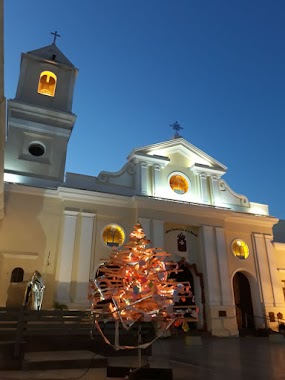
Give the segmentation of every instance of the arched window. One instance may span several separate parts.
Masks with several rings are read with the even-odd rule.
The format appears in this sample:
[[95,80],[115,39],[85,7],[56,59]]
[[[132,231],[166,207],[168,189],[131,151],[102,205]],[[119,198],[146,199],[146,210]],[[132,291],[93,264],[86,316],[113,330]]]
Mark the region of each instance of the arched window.
[[57,78],[55,74],[49,71],[43,71],[40,75],[38,87],[38,93],[49,96],[54,96],[56,87]]
[[11,274],[11,277],[10,282],[13,283],[18,283],[23,282],[24,274],[24,270],[22,268],[18,267],[14,268]]

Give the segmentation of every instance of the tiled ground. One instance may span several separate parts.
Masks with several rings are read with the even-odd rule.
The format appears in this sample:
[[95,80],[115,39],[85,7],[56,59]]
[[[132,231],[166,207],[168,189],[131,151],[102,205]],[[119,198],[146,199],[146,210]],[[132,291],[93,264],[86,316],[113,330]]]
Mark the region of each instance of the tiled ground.
[[[192,344],[186,344],[185,338],[181,337],[160,339],[153,346],[153,360],[161,364],[161,366],[170,366],[173,370],[173,380],[203,379],[212,380],[235,380],[248,379],[285,380],[285,340],[273,341],[268,338],[259,337],[231,338],[202,338],[202,345],[197,341]],[[105,368],[93,369],[88,370],[79,369],[73,370],[23,371],[0,371],[0,380],[12,379],[31,380],[43,379],[88,380],[107,380]],[[48,359],[45,354],[43,359]]]

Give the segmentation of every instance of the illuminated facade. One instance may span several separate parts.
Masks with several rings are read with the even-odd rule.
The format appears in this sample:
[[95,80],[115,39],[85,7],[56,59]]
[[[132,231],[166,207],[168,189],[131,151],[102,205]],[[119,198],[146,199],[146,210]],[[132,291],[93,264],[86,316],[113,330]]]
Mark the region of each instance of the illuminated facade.
[[196,303],[200,310],[198,328],[205,328],[218,336],[237,336],[239,329],[246,328],[277,327],[277,321],[266,322],[263,316],[285,314],[283,287],[285,283],[285,244],[273,242],[273,227],[279,220],[269,215],[268,206],[251,202],[245,196],[235,193],[223,178],[227,170],[225,166],[181,137],[135,149],[129,155],[123,168],[118,173],[102,172],[96,177],[64,172],[67,144],[76,118],[72,111],[73,92],[77,70],[54,44],[22,55],[19,83],[15,99],[8,101],[8,132],[5,150],[5,216],[0,226],[0,306],[15,306],[21,303],[26,281],[36,269],[41,273],[46,284],[43,308],[52,308],[55,300],[74,308],[88,308],[87,295],[88,280],[96,273],[100,260],[108,258],[113,247],[122,247],[137,220],[141,223],[147,236],[152,242],[152,247],[161,247],[171,254],[171,259],[180,262],[186,261],[191,278]]

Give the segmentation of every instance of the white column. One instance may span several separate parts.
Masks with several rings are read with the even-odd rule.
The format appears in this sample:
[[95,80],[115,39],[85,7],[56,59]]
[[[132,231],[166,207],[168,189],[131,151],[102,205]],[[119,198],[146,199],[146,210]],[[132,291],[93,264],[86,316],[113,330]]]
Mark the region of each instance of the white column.
[[148,195],[147,189],[148,183],[148,178],[147,174],[148,170],[148,166],[147,163],[143,162],[141,162],[140,165],[140,183],[141,195]]
[[221,205],[220,198],[220,193],[218,185],[218,177],[216,176],[211,176],[210,178],[211,190],[212,204],[217,206]]
[[66,304],[70,302],[70,290],[72,270],[73,264],[74,248],[76,228],[78,212],[74,211],[64,210],[63,230],[62,235],[61,249],[57,266],[57,274],[56,278],[57,282],[56,298],[58,302]]
[[200,179],[200,175],[198,174],[194,171],[194,177],[193,186],[191,186],[191,191],[193,198],[192,202],[200,203],[202,198],[201,195],[201,188]]
[[153,196],[159,196],[161,195],[160,191],[161,181],[161,167],[159,164],[155,164],[153,167]]
[[264,239],[262,234],[257,233],[253,233],[253,236],[255,244],[255,254],[259,276],[259,286],[262,291],[262,295],[263,301],[265,306],[273,306],[273,292],[269,267],[268,259]]
[[164,248],[164,221],[158,220],[152,220],[152,234],[151,238],[152,242],[152,246],[158,248]]
[[151,240],[151,219],[143,218],[138,218],[139,222],[142,226],[147,239]]
[[210,204],[210,198],[208,182],[208,178],[206,174],[205,173],[201,173],[200,176],[201,199],[202,203],[206,204]]
[[75,295],[73,302],[77,304],[83,304],[83,305],[88,303],[87,298],[88,288],[90,276],[91,257],[92,247],[93,230],[95,214],[89,213],[81,213],[81,230],[79,246],[79,253],[78,262],[76,270],[76,274]]
[[220,227],[215,227],[216,234],[217,254],[219,271],[221,288],[222,305],[234,305],[233,293],[231,292],[232,287],[230,279],[228,264],[228,257],[226,247],[224,228]]
[[206,273],[205,278],[207,282],[208,295],[209,299],[209,305],[221,305],[221,294],[219,274],[219,267],[217,257],[216,246],[215,242],[214,229],[212,226],[202,226],[202,234],[204,249],[205,265]]
[[265,235],[264,238],[266,247],[269,266],[269,270],[271,279],[272,287],[274,302],[275,306],[280,307],[284,307],[284,298],[283,291],[280,280],[279,281],[278,275],[276,261],[273,244],[272,245],[273,236],[269,235]]

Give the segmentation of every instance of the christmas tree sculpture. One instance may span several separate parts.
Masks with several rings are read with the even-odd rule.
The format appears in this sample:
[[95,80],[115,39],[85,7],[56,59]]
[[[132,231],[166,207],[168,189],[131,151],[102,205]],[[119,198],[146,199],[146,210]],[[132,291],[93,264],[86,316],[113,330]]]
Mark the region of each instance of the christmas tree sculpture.
[[[197,313],[192,309],[175,309],[174,304],[180,301],[192,296],[189,282],[178,283],[173,279],[169,279],[170,273],[179,271],[177,263],[164,261],[170,255],[161,249],[145,247],[151,242],[146,239],[142,226],[138,223],[134,227],[126,245],[119,249],[114,248],[108,261],[100,266],[100,275],[90,282],[89,298],[92,302],[92,313],[95,323],[106,342],[110,344],[99,327],[99,321],[116,321],[116,327],[120,322],[125,329],[129,329],[135,322],[149,322],[155,320],[158,327],[157,338],[163,333],[174,323],[183,323],[184,313]],[[128,347],[121,347],[118,342],[118,336],[116,340],[115,349],[126,348]]]

